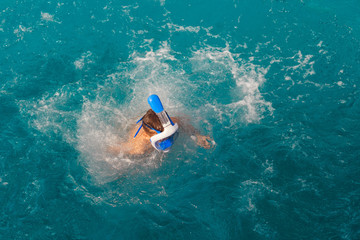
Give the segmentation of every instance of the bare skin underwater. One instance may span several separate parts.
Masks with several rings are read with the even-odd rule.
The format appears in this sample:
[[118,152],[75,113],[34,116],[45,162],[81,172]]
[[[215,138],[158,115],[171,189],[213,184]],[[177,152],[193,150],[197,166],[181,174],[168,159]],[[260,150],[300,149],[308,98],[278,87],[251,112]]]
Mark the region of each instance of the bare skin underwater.
[[[137,134],[136,139],[134,136],[137,130],[136,125],[134,125],[133,129],[129,132],[129,136],[127,140],[122,142],[119,142],[114,145],[108,147],[108,151],[115,155],[121,154],[120,153],[128,155],[142,155],[152,150],[153,149],[150,143],[150,138],[158,133],[154,130],[143,127]],[[188,123],[186,119],[182,119],[177,117],[172,117],[173,122],[178,124],[180,127],[188,135],[196,142],[196,144],[203,148],[208,149],[214,146],[214,142],[210,136],[202,135],[192,125]]]

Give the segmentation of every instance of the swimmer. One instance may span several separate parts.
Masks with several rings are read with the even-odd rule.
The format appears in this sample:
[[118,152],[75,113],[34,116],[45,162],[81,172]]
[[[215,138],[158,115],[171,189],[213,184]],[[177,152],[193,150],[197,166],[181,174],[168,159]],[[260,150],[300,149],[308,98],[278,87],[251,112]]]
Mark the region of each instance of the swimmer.
[[210,149],[214,145],[214,141],[208,136],[201,135],[199,131],[189,124],[188,124],[186,120],[175,117],[170,118],[166,111],[165,111],[159,98],[157,95],[152,95],[147,99],[151,107],[141,119],[137,123],[137,124],[141,122],[139,128],[135,128],[130,131],[130,135],[128,140],[107,148],[113,154],[117,154],[121,153],[131,155],[141,155],[150,151],[152,147],[159,151],[168,152],[178,136],[179,125],[182,131],[190,135],[193,140],[200,146],[206,149]]

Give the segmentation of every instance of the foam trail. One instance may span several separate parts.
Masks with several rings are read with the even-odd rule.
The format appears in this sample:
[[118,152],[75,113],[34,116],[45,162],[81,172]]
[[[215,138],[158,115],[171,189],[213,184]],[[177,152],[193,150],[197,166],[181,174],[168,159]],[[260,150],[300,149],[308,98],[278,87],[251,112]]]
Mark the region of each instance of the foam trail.
[[[88,101],[84,103],[82,113],[77,122],[78,128],[78,149],[82,154],[82,160],[87,167],[89,172],[96,178],[98,182],[107,182],[115,179],[124,173],[136,169],[136,172],[142,168],[152,168],[157,166],[161,160],[162,155],[155,152],[149,155],[140,157],[124,156],[120,153],[117,157],[112,155],[107,151],[108,147],[117,143],[128,140],[128,133],[134,125],[137,118],[141,116],[149,107],[146,100],[149,95],[154,93],[160,96],[169,113],[173,109],[181,109],[182,105],[179,100],[179,95],[186,91],[186,87],[189,85],[182,71],[175,71],[170,65],[177,60],[171,55],[170,50],[166,42],[156,51],[151,50],[143,54],[135,52],[132,54],[131,67],[127,66],[130,71],[122,71],[122,66],[118,67],[121,71],[108,75],[105,86],[100,87],[96,101]],[[106,101],[107,97],[100,93],[105,89],[114,87],[119,88],[129,88],[132,90],[130,95],[126,96],[127,100],[124,104],[116,106],[116,100]],[[125,78],[129,80],[125,85],[121,85]]]
[[29,119],[29,125],[41,132],[50,137],[61,137],[66,142],[70,144],[76,143],[76,135],[74,132],[75,124],[78,113],[75,109],[75,107],[69,107],[67,110],[67,106],[71,106],[70,102],[73,103],[78,101],[79,95],[70,90],[78,87],[77,83],[64,86],[57,91],[52,95],[46,94],[40,99],[33,101],[27,101],[23,100],[17,101],[22,115]]
[[123,174],[134,170],[138,171],[145,167],[156,167],[156,155],[149,155],[138,157],[124,156],[123,154],[113,155],[108,151],[108,147],[128,139],[128,132],[132,126],[132,116],[128,114],[128,109],[117,109],[115,112],[113,107],[99,100],[89,101],[84,103],[81,115],[77,121],[78,128],[77,133],[78,142],[76,147],[81,153],[80,160],[91,176],[95,179],[97,183],[101,184],[115,180]]
[[263,115],[268,109],[271,113],[273,110],[271,103],[264,100],[260,92],[260,88],[265,81],[265,76],[267,72],[267,69],[262,68],[250,63],[239,66],[241,67],[235,65],[232,69],[233,76],[236,80],[236,84],[241,90],[244,95],[243,99],[234,103],[229,104],[228,107],[235,109],[239,107],[243,106],[247,109],[247,113],[245,115],[246,122],[250,123],[260,121]]
[[[191,59],[194,71],[209,72],[213,76],[208,79],[210,85],[211,84],[216,85],[228,80],[226,75],[231,72],[232,79],[237,84],[234,90],[229,89],[229,94],[231,97],[231,102],[227,104],[220,104],[216,102],[209,102],[205,107],[213,110],[220,120],[224,119],[224,115],[234,124],[240,120],[247,123],[259,122],[263,117],[266,111],[272,114],[273,110],[271,103],[266,101],[261,94],[260,89],[265,80],[265,76],[268,70],[268,68],[261,67],[254,64],[250,61],[248,62],[241,58],[239,54],[235,54],[231,53],[228,46],[224,48],[208,47],[207,48],[195,51]],[[239,118],[239,115],[244,116]]]
[[168,110],[175,109],[184,109],[180,100],[182,96],[187,94],[193,85],[188,80],[182,69],[177,70],[172,66],[177,64],[177,61],[171,53],[171,49],[165,41],[160,49],[154,51],[152,49],[144,54],[134,52],[132,56],[132,64],[136,67],[126,75],[133,80],[133,86],[134,97],[130,103],[130,109],[138,109],[138,108],[146,110],[149,108],[146,101],[147,97],[153,94],[157,94],[161,98],[163,103]]
[[[65,141],[72,145],[81,153],[79,160],[98,184],[115,180],[122,174],[132,171],[142,171],[141,169],[157,167],[162,156],[155,152],[150,155],[139,157],[128,157],[121,154],[117,156],[111,155],[107,149],[112,145],[128,139],[128,133],[135,123],[136,119],[149,109],[146,99],[150,94],[158,94],[161,98],[165,107],[171,115],[179,115],[189,112],[191,116],[197,115],[206,118],[206,114],[215,114],[217,121],[230,121],[230,124],[237,124],[241,121],[250,122],[255,122],[260,120],[265,111],[271,111],[271,103],[264,101],[259,89],[264,82],[267,69],[246,62],[237,55],[230,52],[228,48],[214,48],[210,47],[196,51],[190,61],[194,72],[210,72],[213,77],[207,80],[206,84],[217,85],[227,81],[226,74],[230,73],[235,83],[235,89],[229,89],[230,103],[218,103],[216,98],[206,98],[201,95],[193,96],[194,89],[201,88],[204,83],[202,79],[191,81],[180,62],[174,56],[166,41],[156,51],[148,46],[149,50],[142,53],[134,52],[129,62],[119,64],[118,71],[108,75],[102,84],[98,84],[97,89],[91,90],[95,98],[87,98],[89,93],[81,87],[82,83],[68,84],[59,89],[53,96],[45,95],[43,99],[21,103],[24,114],[30,114],[32,119],[30,124],[50,137],[61,135]],[[96,65],[97,56],[87,51],[73,63],[84,71],[91,71],[91,65]],[[205,104],[195,109],[185,108],[185,102],[194,99]],[[120,89],[125,100],[120,104],[112,93]],[[77,108],[63,108],[73,105],[73,101],[80,103]],[[241,111],[245,111],[245,117],[238,116]],[[148,40],[146,44],[152,44]]]

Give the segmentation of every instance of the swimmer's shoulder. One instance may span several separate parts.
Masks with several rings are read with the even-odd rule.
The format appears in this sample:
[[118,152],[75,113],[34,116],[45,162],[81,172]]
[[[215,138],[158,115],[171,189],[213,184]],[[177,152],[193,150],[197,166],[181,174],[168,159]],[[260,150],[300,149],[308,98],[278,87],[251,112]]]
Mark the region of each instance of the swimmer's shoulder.
[[171,117],[171,120],[175,123],[179,123],[180,122],[179,117],[175,116],[177,117]]

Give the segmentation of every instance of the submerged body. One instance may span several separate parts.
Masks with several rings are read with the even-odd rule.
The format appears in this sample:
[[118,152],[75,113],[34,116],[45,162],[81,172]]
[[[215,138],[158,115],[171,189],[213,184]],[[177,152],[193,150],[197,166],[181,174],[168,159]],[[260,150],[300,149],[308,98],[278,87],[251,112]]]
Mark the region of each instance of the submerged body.
[[197,144],[205,148],[210,148],[210,137],[200,135],[198,131],[192,126],[184,121],[180,123],[180,119],[175,117],[171,119],[166,111],[165,111],[160,99],[156,94],[153,94],[148,97],[148,102],[151,108],[147,111],[145,115],[138,120],[136,124],[141,123],[138,129],[135,128],[131,130],[128,140],[111,147],[108,150],[115,154],[120,153],[134,155],[140,155],[144,154],[151,149],[151,146],[159,151],[168,152],[175,141],[178,134],[179,126],[182,126],[184,132],[192,135],[192,139],[196,140]]
[[[134,136],[138,130],[135,124],[129,133],[128,139],[126,141],[117,143],[117,144],[109,147],[108,150],[113,154],[121,154],[119,153],[130,155],[142,155],[153,150],[153,148],[150,142],[151,137],[157,134],[154,130],[144,128],[140,129],[135,139]],[[206,149],[211,148],[213,140],[209,136],[205,136],[200,134],[194,127],[189,124],[187,124],[185,120],[175,117],[171,117],[172,121],[178,124],[180,129],[183,129],[186,134],[191,135],[196,144]]]

